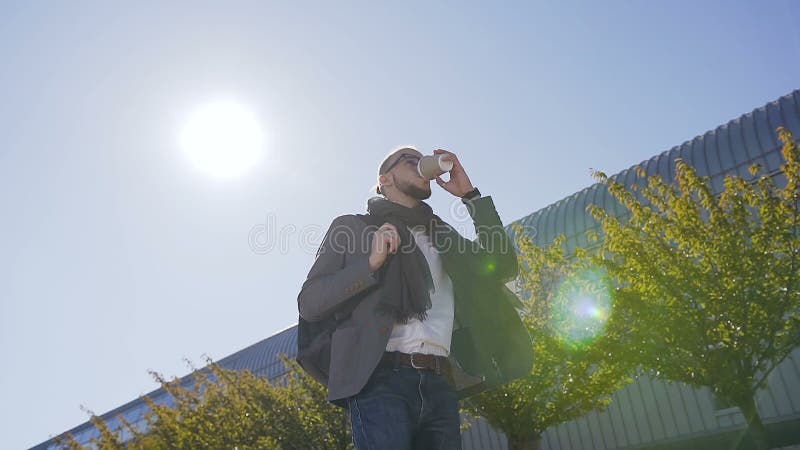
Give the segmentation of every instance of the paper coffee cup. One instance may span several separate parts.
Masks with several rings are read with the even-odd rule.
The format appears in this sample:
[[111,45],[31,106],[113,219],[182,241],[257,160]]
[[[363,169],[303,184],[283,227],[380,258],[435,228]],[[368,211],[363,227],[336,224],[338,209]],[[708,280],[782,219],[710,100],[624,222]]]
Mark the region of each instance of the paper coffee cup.
[[448,155],[440,154],[437,155],[426,155],[419,159],[418,166],[418,172],[420,176],[429,180],[435,179],[436,177],[452,170],[454,162],[442,159]]

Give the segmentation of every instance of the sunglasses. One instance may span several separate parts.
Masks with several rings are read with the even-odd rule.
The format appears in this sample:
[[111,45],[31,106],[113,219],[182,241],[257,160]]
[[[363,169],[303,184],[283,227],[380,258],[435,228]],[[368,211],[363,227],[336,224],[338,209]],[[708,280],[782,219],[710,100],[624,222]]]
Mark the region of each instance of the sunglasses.
[[402,154],[381,173],[384,174],[389,172],[389,171],[401,162],[406,161],[414,165],[418,164],[419,160],[420,160],[420,156],[413,154],[409,154],[406,153]]

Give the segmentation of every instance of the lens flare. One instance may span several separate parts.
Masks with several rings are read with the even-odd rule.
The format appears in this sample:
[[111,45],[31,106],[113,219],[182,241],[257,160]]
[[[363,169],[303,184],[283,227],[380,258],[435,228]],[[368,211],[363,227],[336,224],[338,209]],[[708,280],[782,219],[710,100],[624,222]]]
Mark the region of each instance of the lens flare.
[[583,346],[590,343],[603,334],[612,306],[611,292],[612,288],[610,281],[604,270],[597,268],[580,270],[564,280],[557,289],[553,302],[552,327],[562,339],[574,346]]

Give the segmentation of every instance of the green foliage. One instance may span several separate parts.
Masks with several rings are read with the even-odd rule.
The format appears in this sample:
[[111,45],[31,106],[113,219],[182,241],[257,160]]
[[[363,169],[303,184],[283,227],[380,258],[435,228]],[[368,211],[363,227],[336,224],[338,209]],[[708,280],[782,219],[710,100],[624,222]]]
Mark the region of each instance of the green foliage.
[[[191,382],[184,386],[178,378],[168,381],[158,374],[152,374],[175,401],[171,406],[158,404],[145,397],[149,410],[146,416],[147,428],[143,433],[126,423],[122,425],[133,437],[125,442],[99,418],[93,415],[90,419],[100,431],[100,436],[92,441],[91,446],[103,450],[142,449],[154,450],[181,449],[191,450],[208,449],[352,449],[350,430],[344,410],[326,401],[326,389],[300,369],[296,362],[281,355],[281,359],[289,370],[275,385],[247,370],[229,370],[212,363],[202,370],[193,370]],[[71,450],[84,449],[68,435],[60,444]]]
[[[547,428],[582,416],[592,410],[601,409],[609,403],[611,394],[630,381],[627,374],[631,371],[620,351],[620,338],[627,330],[611,307],[613,291],[594,267],[587,263],[588,259],[584,251],[575,258],[568,258],[563,248],[564,237],[559,237],[549,248],[539,248],[517,226],[516,231],[520,254],[521,267],[520,280],[523,290],[531,294],[524,301],[523,320],[530,332],[534,347],[534,365],[529,375],[504,386],[485,392],[466,401],[464,409],[471,414],[484,417],[493,426],[507,434],[510,449],[527,448]],[[589,323],[575,311],[575,299],[583,297],[607,300],[596,315],[596,321]]]
[[[632,323],[642,333],[637,342],[638,361],[657,375],[698,387],[707,386],[723,399],[740,407],[748,418],[759,422],[752,399],[757,390],[764,387],[767,376],[800,342],[800,294],[797,289],[798,259],[798,184],[800,180],[800,154],[789,130],[779,129],[785,163],[775,178],[757,166],[751,167],[752,181],[731,174],[725,178],[722,193],[714,192],[707,177],[701,177],[686,161],[676,160],[676,184],[667,184],[657,175],[647,177],[639,170],[639,179],[646,178],[646,183],[633,185],[630,189],[602,174],[595,175],[630,213],[627,220],[616,218],[595,205],[590,212],[601,222],[604,234],[602,250],[595,260],[607,270],[618,286],[617,305],[630,312]],[[786,180],[784,187],[778,187],[775,180],[782,175]]]

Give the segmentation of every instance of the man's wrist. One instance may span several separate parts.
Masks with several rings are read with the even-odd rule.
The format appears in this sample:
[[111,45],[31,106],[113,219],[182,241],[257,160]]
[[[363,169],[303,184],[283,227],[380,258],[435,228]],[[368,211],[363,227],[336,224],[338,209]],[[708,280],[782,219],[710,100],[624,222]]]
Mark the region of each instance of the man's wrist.
[[470,191],[464,194],[461,198],[463,202],[469,201],[473,201],[481,197],[481,194],[477,187],[475,187]]

